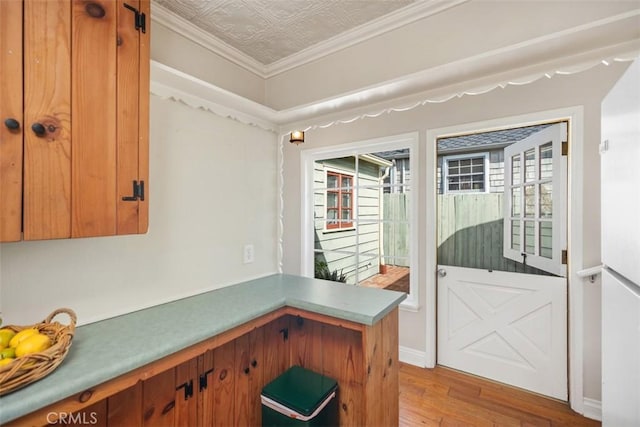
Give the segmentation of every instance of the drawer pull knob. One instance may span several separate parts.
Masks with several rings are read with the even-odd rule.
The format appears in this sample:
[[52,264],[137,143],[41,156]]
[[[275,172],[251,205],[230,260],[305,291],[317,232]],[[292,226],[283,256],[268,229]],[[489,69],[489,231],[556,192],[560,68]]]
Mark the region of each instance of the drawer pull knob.
[[44,125],[40,123],[35,123],[31,126],[32,130],[36,136],[41,137],[45,135],[46,131],[46,129]]
[[6,127],[10,130],[18,130],[20,127],[20,123],[16,120],[12,118],[7,118],[4,122]]

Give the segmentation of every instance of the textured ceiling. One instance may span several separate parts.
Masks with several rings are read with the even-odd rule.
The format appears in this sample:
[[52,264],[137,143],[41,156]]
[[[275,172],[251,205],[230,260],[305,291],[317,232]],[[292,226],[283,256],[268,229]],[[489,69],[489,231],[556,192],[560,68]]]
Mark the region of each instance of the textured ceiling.
[[286,57],[415,2],[417,0],[154,0],[159,4],[235,48],[263,64],[267,65]]

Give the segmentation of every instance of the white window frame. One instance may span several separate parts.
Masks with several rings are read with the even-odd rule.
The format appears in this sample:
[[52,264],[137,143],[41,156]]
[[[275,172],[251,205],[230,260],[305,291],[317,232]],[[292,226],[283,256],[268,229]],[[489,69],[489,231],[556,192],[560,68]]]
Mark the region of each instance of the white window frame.
[[[481,194],[490,192],[489,171],[490,164],[488,152],[480,152],[478,153],[469,153],[454,155],[447,155],[442,157],[442,180],[443,194],[459,194],[474,193]],[[484,168],[484,190],[480,191],[476,190],[449,190],[449,161],[454,160],[475,159],[477,158],[483,158]]]
[[[327,147],[303,150],[300,155],[301,185],[301,205],[301,275],[308,277],[314,277],[314,214],[314,203],[312,195],[314,190],[314,162],[334,158],[360,155],[365,154],[406,148],[410,150],[409,170],[417,171],[419,153],[418,148],[419,132],[412,132],[393,136],[372,139]],[[401,310],[416,312],[419,308],[419,288],[418,281],[419,259],[418,209],[419,201],[414,197],[411,204],[411,212],[409,224],[411,230],[409,262],[410,262],[410,291],[407,297],[400,305]],[[410,184],[412,194],[418,195],[420,190],[418,180],[413,180]],[[356,217],[353,225],[357,224]]]

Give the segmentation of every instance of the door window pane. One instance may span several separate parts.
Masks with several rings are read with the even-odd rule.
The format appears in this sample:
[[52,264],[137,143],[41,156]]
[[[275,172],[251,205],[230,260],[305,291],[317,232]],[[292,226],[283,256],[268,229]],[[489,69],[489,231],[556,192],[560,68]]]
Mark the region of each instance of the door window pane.
[[552,183],[550,182],[548,183],[540,184],[540,198],[539,202],[540,210],[540,218],[552,218]]
[[520,250],[520,222],[518,221],[512,221],[511,224],[511,248],[518,251]]
[[552,222],[544,221],[540,223],[540,243],[539,241],[540,249],[540,256],[547,258],[552,259]]
[[525,181],[528,182],[532,181],[536,179],[535,170],[535,149],[532,149],[525,152]]
[[548,143],[540,147],[540,180],[552,179],[553,175],[552,143]]
[[514,155],[516,156],[512,156],[512,185],[516,185],[520,184],[521,180],[521,172],[520,159],[520,155]]
[[512,198],[511,196],[512,204],[512,210],[511,215],[514,216],[519,216],[521,212],[521,188],[519,187],[515,187],[517,188],[512,188]]
[[535,217],[535,185],[528,185],[524,187],[525,207],[525,217]]
[[528,254],[535,254],[535,223],[532,221],[525,221],[525,233],[524,238],[525,252]]

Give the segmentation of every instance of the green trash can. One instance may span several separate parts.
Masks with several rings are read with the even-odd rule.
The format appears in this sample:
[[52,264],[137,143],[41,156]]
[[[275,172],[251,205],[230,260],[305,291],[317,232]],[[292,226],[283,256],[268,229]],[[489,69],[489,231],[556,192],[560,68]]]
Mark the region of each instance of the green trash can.
[[284,426],[338,426],[337,384],[335,380],[298,366],[293,366],[264,387],[261,394],[262,410],[262,425],[267,427]]

